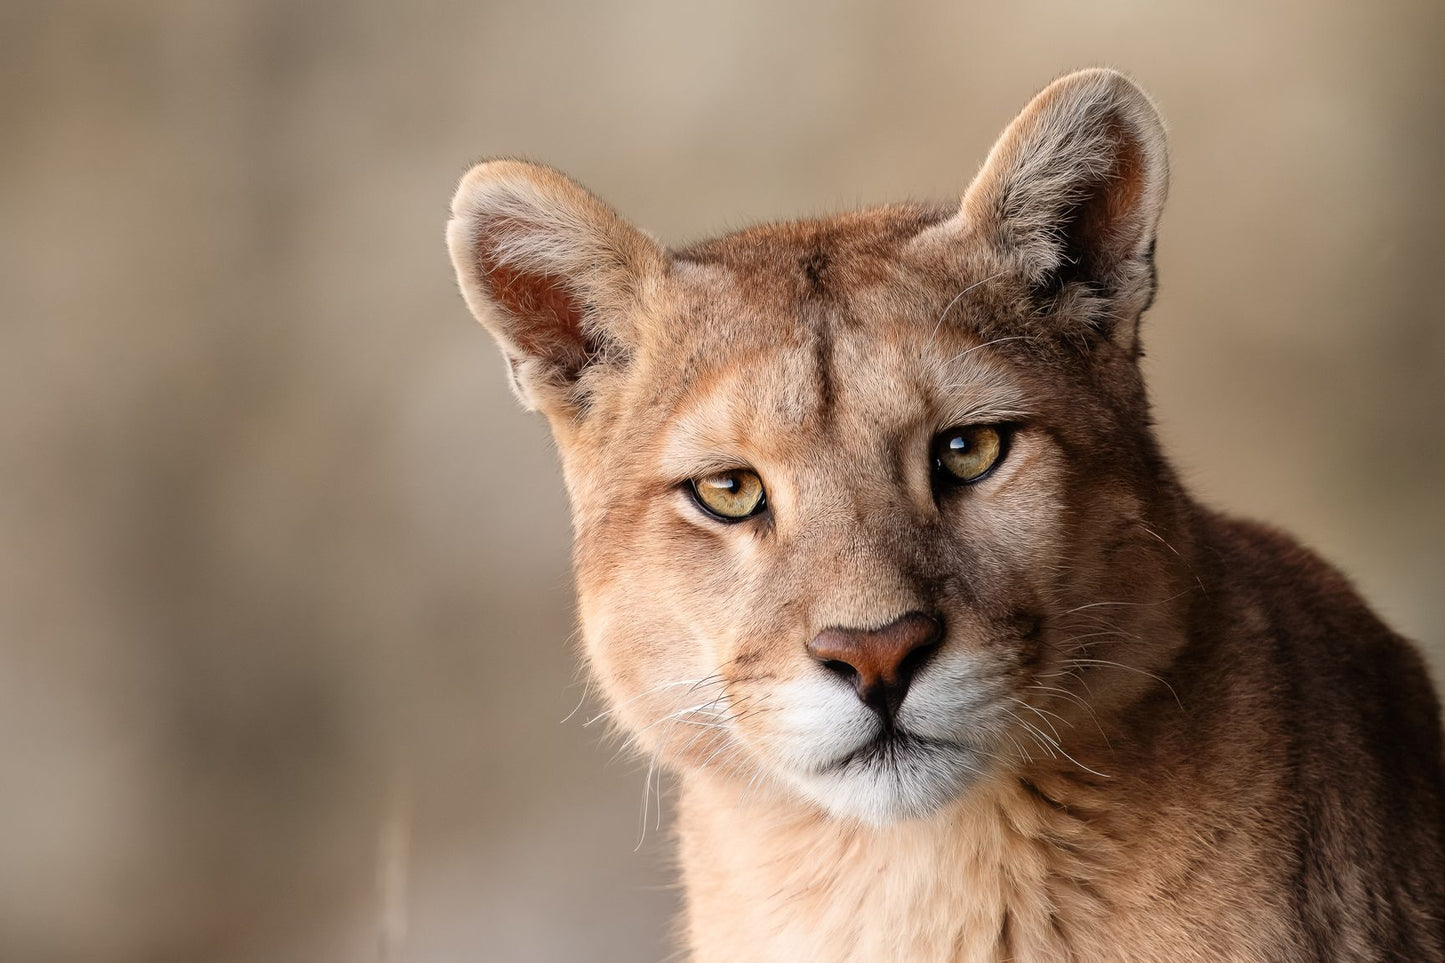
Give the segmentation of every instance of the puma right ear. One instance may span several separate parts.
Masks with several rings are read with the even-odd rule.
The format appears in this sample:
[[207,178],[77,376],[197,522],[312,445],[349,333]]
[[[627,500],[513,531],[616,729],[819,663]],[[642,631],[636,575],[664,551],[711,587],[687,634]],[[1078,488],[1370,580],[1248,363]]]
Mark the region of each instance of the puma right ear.
[[1135,349],[1137,319],[1154,295],[1153,247],[1169,179],[1164,128],[1150,99],[1128,77],[1109,69],[1089,69],[1066,75],[1039,93],[1001,135],[965,196],[957,219],[961,229],[1005,256],[1019,259],[1030,286],[1046,299],[1067,292],[1071,285],[1099,305],[1091,321],[1126,349]]
[[584,188],[552,169],[520,161],[501,160],[478,164],[463,177],[453,201],[446,238],[461,290],[473,314],[494,334],[510,367],[513,387],[525,406],[551,415],[576,414],[585,408],[587,374],[597,366],[625,364],[636,340],[632,322],[638,304],[665,271],[665,255],[657,245]]

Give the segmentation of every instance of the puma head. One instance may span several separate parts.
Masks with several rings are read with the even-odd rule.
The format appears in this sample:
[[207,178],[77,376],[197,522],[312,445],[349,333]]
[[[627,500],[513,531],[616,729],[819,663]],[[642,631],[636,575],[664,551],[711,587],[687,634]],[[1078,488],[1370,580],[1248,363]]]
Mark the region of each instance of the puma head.
[[1158,649],[1136,649],[1177,589],[1166,540],[1172,483],[1155,449],[1139,365],[1139,319],[1154,295],[1153,245],[1168,181],[1164,130],[1148,97],[1120,73],[1097,69],[1071,74],[1046,87],[1006,129],[957,204],[888,206],[821,219],[758,226],[679,250],[666,250],[574,181],[547,167],[510,159],[479,164],[461,179],[446,237],[470,309],[497,340],[522,404],[547,416],[558,444],[574,515],[576,572],[585,650],[618,726],[689,778],[760,780],[841,817],[881,822],[926,815],[992,772],[1022,764],[1026,748],[1083,704],[1141,698],[1136,681],[1071,658],[1073,640],[1088,632],[1112,637],[1119,662],[1146,668]]

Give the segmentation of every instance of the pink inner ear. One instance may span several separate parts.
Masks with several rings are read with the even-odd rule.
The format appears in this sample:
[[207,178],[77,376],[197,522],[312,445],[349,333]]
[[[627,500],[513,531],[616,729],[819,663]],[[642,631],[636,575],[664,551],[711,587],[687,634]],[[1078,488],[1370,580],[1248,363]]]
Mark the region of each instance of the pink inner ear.
[[509,266],[491,267],[487,274],[492,296],[515,320],[510,333],[520,348],[527,354],[557,360],[574,357],[583,352],[584,338],[581,327],[581,313],[574,297],[556,276],[530,272]]
[[475,249],[490,296],[503,311],[505,334],[523,355],[546,361],[572,375],[587,360],[587,341],[582,325],[583,310],[579,299],[560,276],[541,270],[538,265],[521,260],[503,262],[498,253],[504,249],[510,237],[533,230],[532,226],[511,217],[493,217],[486,221]]
[[1114,145],[1113,162],[1098,183],[1093,196],[1076,210],[1072,232],[1080,246],[1109,262],[1129,256],[1129,248],[1139,240],[1138,235],[1141,229],[1137,207],[1144,189],[1145,163],[1142,147],[1120,124],[1111,125],[1110,138]]

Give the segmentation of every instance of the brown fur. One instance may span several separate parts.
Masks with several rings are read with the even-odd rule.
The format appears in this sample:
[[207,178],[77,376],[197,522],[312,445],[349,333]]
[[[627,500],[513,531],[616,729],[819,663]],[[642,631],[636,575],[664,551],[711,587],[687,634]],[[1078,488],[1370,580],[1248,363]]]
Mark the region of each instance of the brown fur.
[[[1281,534],[1213,514],[1190,499],[1158,451],[1138,363],[1138,320],[1154,294],[1153,244],[1168,177],[1162,128],[1150,101],[1122,75],[1095,69],[1053,83],[1010,125],[956,210],[901,206],[757,228],[667,253],[562,174],[514,160],[479,165],[462,180],[448,236],[464,295],[506,353],[519,395],[552,422],[574,508],[577,574],[586,652],[619,727],[681,778],[680,838],[690,948],[700,963],[747,960],[1428,960],[1445,958],[1445,780],[1438,707],[1415,651],[1374,617],[1338,573]],[[804,648],[826,628],[871,629],[923,609],[947,626],[942,647],[917,672],[897,717],[898,741],[874,735],[875,717]],[[1015,425],[1009,450],[991,476],[965,489],[940,489],[929,468],[930,440],[953,425]],[[754,469],[767,487],[767,511],[735,526],[706,517],[688,498],[687,480],[732,467]]]

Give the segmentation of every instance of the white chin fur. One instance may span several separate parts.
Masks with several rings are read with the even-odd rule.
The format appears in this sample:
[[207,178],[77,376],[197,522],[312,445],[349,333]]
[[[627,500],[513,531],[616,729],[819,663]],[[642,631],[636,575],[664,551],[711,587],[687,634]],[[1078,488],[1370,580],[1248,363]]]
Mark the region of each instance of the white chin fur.
[[881,731],[877,715],[861,703],[848,685],[820,674],[785,683],[774,692],[778,711],[769,717],[772,730],[764,756],[781,780],[832,815],[878,825],[925,817],[957,797],[988,767],[989,754],[961,743],[981,735],[996,713],[999,691],[977,681],[981,671],[971,658],[958,656],[930,665],[914,683],[896,719],[906,736],[887,751],[868,750]]
[[961,746],[915,743],[889,753],[887,757],[866,756],[821,773],[784,772],[784,778],[802,794],[825,809],[834,817],[854,819],[876,826],[925,817],[935,812],[963,792],[980,774],[985,763],[981,755]]

